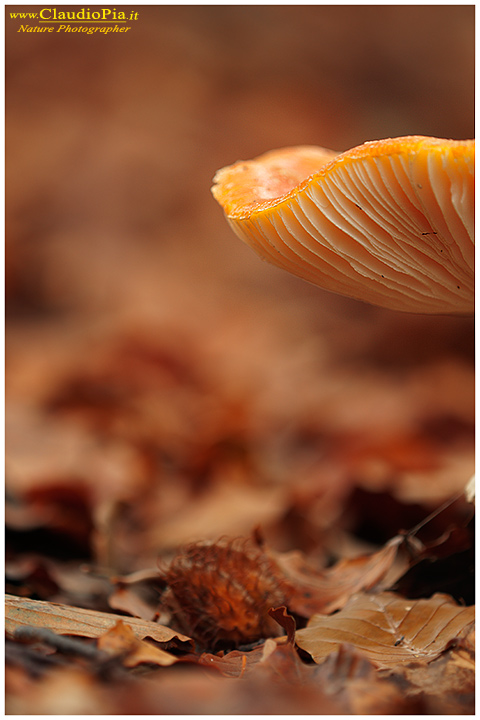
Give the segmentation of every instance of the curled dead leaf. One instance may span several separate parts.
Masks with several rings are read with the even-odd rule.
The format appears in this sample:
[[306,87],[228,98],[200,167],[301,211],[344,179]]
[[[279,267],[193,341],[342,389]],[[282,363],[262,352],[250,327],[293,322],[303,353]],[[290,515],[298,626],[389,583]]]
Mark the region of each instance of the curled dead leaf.
[[269,610],[269,614],[286,632],[288,644],[294,644],[296,625],[294,617],[287,612],[287,608],[284,606],[276,608],[272,608]]
[[[252,670],[262,661],[265,655],[266,644],[256,646],[256,647],[248,652],[234,650],[224,655],[208,653],[202,653],[199,658],[198,663],[204,666],[217,669],[223,676],[239,678],[251,674]],[[273,650],[277,645],[274,639],[268,639],[268,642],[273,642]]]
[[350,597],[355,593],[373,588],[390,573],[396,563],[396,580],[407,567],[407,563],[399,559],[398,551],[404,540],[403,536],[396,536],[377,552],[356,557],[343,559],[330,568],[318,570],[308,565],[300,552],[295,551],[285,554],[274,553],[274,558],[285,575],[292,588],[288,603],[289,610],[305,617],[311,617],[315,612],[330,613],[343,607]]

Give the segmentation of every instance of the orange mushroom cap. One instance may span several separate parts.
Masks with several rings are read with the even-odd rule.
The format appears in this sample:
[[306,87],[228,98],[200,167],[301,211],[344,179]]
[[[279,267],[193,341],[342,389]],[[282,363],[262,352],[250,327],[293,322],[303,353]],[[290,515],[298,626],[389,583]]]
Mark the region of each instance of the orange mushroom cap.
[[395,310],[420,313],[471,313],[474,305],[474,140],[459,141],[418,136],[410,136],[369,142],[341,154],[315,147],[286,148],[267,153],[254,160],[236,163],[217,172],[212,190],[234,231],[264,259],[327,290]]

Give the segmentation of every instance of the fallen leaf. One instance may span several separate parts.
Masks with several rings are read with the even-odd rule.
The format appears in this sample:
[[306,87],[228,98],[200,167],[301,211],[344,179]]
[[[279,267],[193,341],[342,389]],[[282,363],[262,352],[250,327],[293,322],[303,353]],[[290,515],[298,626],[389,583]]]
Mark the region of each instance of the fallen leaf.
[[256,525],[267,525],[274,521],[284,513],[287,502],[285,489],[276,487],[249,486],[235,475],[234,468],[222,473],[221,481],[214,483],[195,498],[195,502],[182,507],[181,511],[164,518],[162,522],[152,523],[149,534],[149,544],[155,547],[177,547],[199,537],[212,539],[224,535],[247,535]]
[[412,663],[405,666],[397,666],[390,677],[402,690],[406,694],[411,697],[422,697],[426,710],[430,714],[455,715],[474,714],[475,700],[475,632],[472,627],[466,634],[452,642],[451,646],[437,658],[427,665],[423,663]]
[[170,666],[178,660],[173,655],[153,645],[145,640],[139,640],[130,626],[121,620],[118,620],[114,626],[98,638],[98,648],[112,656],[123,655],[122,662],[127,667],[134,667],[142,663],[156,664],[162,666]]
[[149,637],[160,643],[166,643],[176,638],[192,647],[193,643],[190,638],[166,627],[136,618],[128,618],[113,614],[84,609],[60,604],[21,598],[6,595],[6,604],[5,630],[12,635],[17,628],[23,626],[46,627],[59,634],[77,635],[94,638],[100,637],[104,632],[113,627],[119,620],[130,627],[137,638],[142,639]]
[[89,566],[73,561],[65,562],[36,553],[17,556],[5,561],[6,593],[26,598],[34,596],[39,599],[47,599],[52,602],[58,602],[71,606],[96,607],[95,603],[101,603],[111,589],[111,585],[106,577],[96,574]]
[[[198,659],[199,664],[218,669],[223,676],[234,678],[242,677],[251,673],[253,669],[264,657],[265,647],[266,643],[256,647],[248,652],[236,650],[230,652],[223,655],[222,654],[202,653]],[[276,645],[275,640],[269,638],[267,642],[272,641]]]
[[23,595],[28,595],[29,591],[34,594],[40,597],[50,597],[58,592],[58,585],[54,576],[52,575],[48,560],[41,557],[30,556],[25,556],[20,559],[6,561],[5,566],[6,588],[12,592],[17,592]]
[[[398,536],[390,540],[379,552],[341,560],[331,568],[318,571],[307,564],[303,558],[302,553],[295,551],[283,555],[276,553],[274,557],[293,589],[287,605],[291,611],[304,617],[310,617],[315,613],[321,612],[328,614],[342,607],[354,593],[371,589],[381,581],[391,569],[398,556],[398,549],[404,541],[404,537]],[[406,570],[406,563],[402,563],[401,568]],[[400,569],[397,576],[402,573]]]
[[144,582],[153,581],[158,581],[159,573],[157,568],[146,569],[138,570],[127,575],[119,576],[115,576],[111,578],[111,582],[122,586],[133,585]]
[[295,619],[287,612],[287,608],[284,606],[276,608],[271,608],[269,611],[269,615],[286,631],[288,643],[294,644],[296,626]]
[[[68,524],[60,512],[66,503],[62,496],[80,498],[88,510],[97,502],[115,499],[128,500],[136,495],[143,482],[143,466],[136,449],[113,438],[100,444],[97,436],[78,424],[74,424],[55,417],[41,409],[36,409],[26,405],[12,403],[8,407],[8,424],[5,431],[8,450],[6,460],[8,471],[7,486],[14,498],[25,498],[38,509],[39,520],[59,523],[68,530]],[[71,512],[78,510],[77,505],[72,505]],[[18,519],[12,511],[12,521]]]
[[333,696],[339,701],[343,701],[346,706],[346,712],[353,715],[388,714],[409,714],[416,710],[421,711],[421,707],[417,709],[410,699],[405,698],[402,689],[388,679],[379,677],[379,674],[371,661],[355,648],[350,645],[341,645],[338,650],[331,653],[321,665],[314,666],[313,678]]
[[144,620],[152,621],[156,615],[156,608],[151,605],[141,597],[130,587],[117,587],[108,599],[109,606],[113,609],[125,612],[134,617],[140,618]]
[[439,656],[451,640],[457,637],[474,619],[474,607],[463,607],[454,603],[449,596],[438,594],[427,600],[408,600],[389,592],[376,595],[356,594],[344,608],[332,616],[314,615],[305,629],[296,632],[296,644],[311,655],[316,663],[320,663],[332,652],[347,642],[357,648],[379,668],[390,668],[420,659],[429,661]]
[[131,628],[121,620],[118,620],[114,626],[98,637],[98,648],[111,656],[114,656],[129,653],[135,645],[137,638]]

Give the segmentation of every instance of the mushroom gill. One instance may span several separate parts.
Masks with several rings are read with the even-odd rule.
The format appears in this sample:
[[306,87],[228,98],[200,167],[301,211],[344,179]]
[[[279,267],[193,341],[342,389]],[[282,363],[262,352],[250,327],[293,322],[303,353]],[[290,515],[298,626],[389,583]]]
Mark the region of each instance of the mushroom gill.
[[474,305],[474,140],[458,141],[416,136],[368,142],[341,154],[320,148],[309,147],[287,148],[267,153],[254,160],[236,163],[217,172],[212,190],[234,231],[264,259],[327,290],[392,309],[420,313],[471,313]]

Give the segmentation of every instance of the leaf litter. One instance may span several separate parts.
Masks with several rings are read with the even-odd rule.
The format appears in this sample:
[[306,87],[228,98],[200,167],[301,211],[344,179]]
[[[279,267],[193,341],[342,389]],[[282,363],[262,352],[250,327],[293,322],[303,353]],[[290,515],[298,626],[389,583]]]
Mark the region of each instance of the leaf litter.
[[[271,405],[258,392],[244,393],[240,404],[231,385],[197,361],[195,371],[186,369],[187,359],[173,360],[179,347],[165,350],[166,338],[139,342],[128,335],[122,343],[115,340],[80,370],[70,358],[53,395],[41,393],[37,402],[19,403],[12,415],[7,510],[7,699],[12,711],[27,713],[35,707],[118,713],[170,714],[227,713],[333,714],[468,713],[473,706],[474,648],[468,639],[473,617],[471,598],[473,535],[470,504],[458,498],[435,517],[431,481],[449,465],[447,449],[419,428],[417,446],[399,429],[396,447],[394,425],[372,445],[367,438],[378,422],[344,433],[321,412],[313,419],[307,392],[304,407],[297,401],[286,426]],[[48,631],[95,649],[95,653],[67,651],[63,644],[25,632],[25,627]],[[424,502],[417,486],[414,505],[407,499],[411,472],[425,478]],[[468,444],[461,420],[456,431],[460,458]],[[22,457],[22,432],[29,435],[28,453]],[[72,686],[69,698],[59,690],[63,682]],[[449,482],[443,489],[443,502],[452,497]],[[368,534],[362,517],[370,506]],[[201,430],[195,419],[209,418]]]

